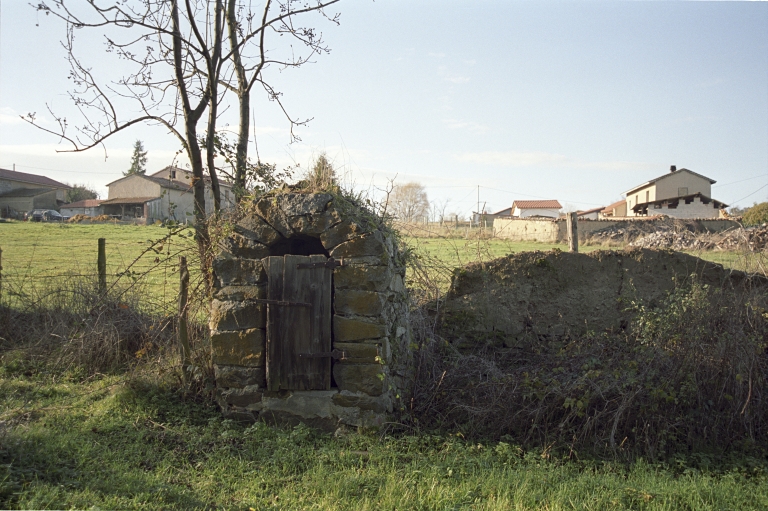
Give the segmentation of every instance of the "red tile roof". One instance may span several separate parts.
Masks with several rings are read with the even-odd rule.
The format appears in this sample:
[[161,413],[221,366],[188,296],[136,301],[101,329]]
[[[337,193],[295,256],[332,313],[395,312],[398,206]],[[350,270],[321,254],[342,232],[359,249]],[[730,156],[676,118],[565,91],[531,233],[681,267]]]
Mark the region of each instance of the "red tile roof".
[[99,199],[87,199],[64,205],[61,207],[70,208],[79,208],[96,207],[100,205],[103,201]]
[[516,207],[522,209],[558,209],[558,210],[562,208],[561,204],[556,200],[517,200],[513,202],[513,208]]
[[625,201],[627,200],[621,200],[616,202],[605,207],[605,208],[601,211],[606,213],[613,212],[614,209],[627,202]]
[[0,168],[0,179],[5,179],[14,181],[58,188],[70,189],[72,187],[44,176],[14,171]]

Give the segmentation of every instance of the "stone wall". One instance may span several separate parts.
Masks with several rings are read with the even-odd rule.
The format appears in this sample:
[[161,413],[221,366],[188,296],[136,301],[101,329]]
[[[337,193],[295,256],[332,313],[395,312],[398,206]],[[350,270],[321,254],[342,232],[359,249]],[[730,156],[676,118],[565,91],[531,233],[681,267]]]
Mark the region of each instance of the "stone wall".
[[[249,420],[265,419],[291,423],[300,421],[331,430],[341,424],[368,427],[381,425],[398,405],[411,366],[405,267],[393,233],[370,212],[346,199],[328,194],[281,193],[261,197],[234,227],[234,231],[222,243],[222,250],[213,262],[215,287],[210,319],[212,354],[216,377],[218,401],[224,414],[230,417]],[[266,391],[266,305],[252,301],[266,297],[266,276],[261,258],[286,254],[306,255],[324,254],[344,263],[333,270],[333,300],[332,347],[346,352],[346,357],[332,364],[332,390],[290,391]]]
[[[493,224],[494,236],[500,238],[516,241],[535,241],[545,243],[567,243],[567,227],[565,219],[542,219],[496,218]],[[644,217],[640,218],[602,219],[598,220],[578,219],[578,232],[580,237],[590,233],[613,227],[623,227],[633,222],[655,222],[653,218]],[[696,218],[691,220],[695,223],[698,230],[709,232],[718,232],[739,226],[737,221],[725,219]]]

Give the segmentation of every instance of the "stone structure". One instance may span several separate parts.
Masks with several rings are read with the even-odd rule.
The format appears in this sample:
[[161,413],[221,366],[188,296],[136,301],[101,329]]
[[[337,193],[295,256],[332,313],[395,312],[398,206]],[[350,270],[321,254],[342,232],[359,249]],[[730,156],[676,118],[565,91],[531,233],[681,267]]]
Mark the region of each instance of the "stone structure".
[[[404,282],[405,266],[393,234],[376,216],[348,199],[331,194],[282,192],[261,197],[235,225],[234,232],[223,241],[222,250],[213,262],[215,285],[210,321],[212,353],[217,386],[217,399],[225,416],[248,420],[264,419],[290,423],[301,422],[331,430],[342,424],[365,427],[380,426],[397,406],[407,380],[410,365],[407,296]],[[268,373],[270,344],[279,342],[274,337],[275,326],[267,327],[268,308],[286,305],[269,302],[267,296],[269,257],[288,255],[311,256],[314,262],[321,254],[342,264],[328,270],[332,275],[331,341],[333,350],[342,357],[332,361],[330,384],[328,389],[304,390],[277,388]]]

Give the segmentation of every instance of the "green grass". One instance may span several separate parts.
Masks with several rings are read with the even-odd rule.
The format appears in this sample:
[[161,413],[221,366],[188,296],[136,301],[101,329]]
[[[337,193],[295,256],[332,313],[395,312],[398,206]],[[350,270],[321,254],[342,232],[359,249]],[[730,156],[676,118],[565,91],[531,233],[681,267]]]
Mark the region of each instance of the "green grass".
[[649,509],[765,509],[768,505],[768,468],[764,461],[742,459],[713,469],[707,456],[663,464],[606,462],[541,452],[524,452],[509,442],[478,443],[466,441],[456,435],[419,435],[379,436],[350,432],[336,436],[315,432],[301,426],[288,430],[260,424],[249,425],[223,420],[211,405],[183,399],[170,387],[137,377],[103,376],[83,381],[38,373],[5,356],[0,379],[0,508],[125,508],[348,509],[352,510],[409,509],[441,510],[448,509]]
[[[146,251],[151,244],[167,235],[169,231],[166,227],[110,224],[67,224],[22,222],[0,223],[0,244],[5,290],[13,289],[29,292],[35,289],[44,289],[48,283],[67,276],[86,276],[95,279],[97,272],[98,238],[105,238],[108,284],[120,280],[126,284],[137,278],[145,285],[148,292],[164,301],[175,299],[178,287],[178,278],[174,268],[180,254],[194,255],[195,251],[192,239],[187,236],[191,231],[172,238],[171,242],[158,246],[159,252]],[[197,269],[191,263],[192,271]],[[129,268],[130,274],[123,274]]]

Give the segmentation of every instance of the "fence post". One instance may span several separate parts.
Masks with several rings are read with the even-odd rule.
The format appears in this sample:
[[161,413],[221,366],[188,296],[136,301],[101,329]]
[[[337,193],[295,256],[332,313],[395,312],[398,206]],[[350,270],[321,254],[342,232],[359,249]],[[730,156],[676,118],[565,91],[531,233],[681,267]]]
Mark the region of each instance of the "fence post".
[[100,292],[104,293],[106,290],[106,263],[105,238],[98,238],[98,257],[97,261],[98,277],[98,283]]
[[190,348],[188,334],[188,323],[187,321],[189,274],[186,257],[180,255],[179,266],[180,279],[179,302],[178,335],[183,378],[185,385],[188,380],[190,357]]
[[2,256],[2,249],[0,246],[0,304],[2,304]]
[[574,211],[566,214],[567,229],[569,252],[578,253],[578,238],[577,219],[577,215]]

